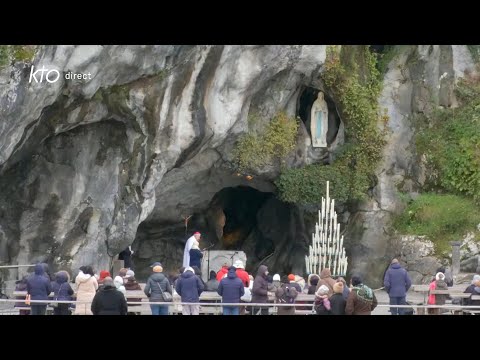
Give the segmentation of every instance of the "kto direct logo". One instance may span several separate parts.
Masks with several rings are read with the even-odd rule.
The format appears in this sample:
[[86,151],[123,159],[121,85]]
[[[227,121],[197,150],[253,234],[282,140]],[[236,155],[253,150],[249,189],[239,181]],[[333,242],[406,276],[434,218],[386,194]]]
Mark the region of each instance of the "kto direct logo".
[[44,78],[44,73],[45,75],[45,80],[50,83],[55,83],[60,78],[60,74],[58,70],[53,69],[49,70],[43,66],[35,71],[34,66],[32,66],[30,75],[29,79],[29,83],[32,83],[32,79],[37,83],[42,83]]
[[[36,70],[32,65],[29,79],[29,83],[32,83],[32,79],[34,83],[41,83],[45,80],[49,83],[54,83],[58,81],[60,77],[60,72],[55,69],[48,69],[44,66]],[[92,79],[92,73],[74,73],[70,71],[64,74],[65,80],[82,80],[86,81]]]

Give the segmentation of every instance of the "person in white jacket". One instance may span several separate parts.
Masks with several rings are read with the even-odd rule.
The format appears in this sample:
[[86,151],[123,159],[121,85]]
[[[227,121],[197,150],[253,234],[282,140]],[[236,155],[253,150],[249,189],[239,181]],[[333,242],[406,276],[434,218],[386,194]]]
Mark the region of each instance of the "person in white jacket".
[[93,315],[91,308],[91,304],[98,288],[98,283],[94,275],[93,270],[91,266],[82,266],[79,273],[76,278],[75,282],[77,287],[76,292],[76,300],[84,303],[77,303],[75,309],[75,315]]
[[113,281],[118,291],[122,292],[123,295],[126,296],[126,289],[124,285],[124,281],[122,277],[120,276],[116,276]]
[[189,253],[195,241],[197,241],[198,242],[201,236],[200,232],[195,232],[187,241],[185,245],[183,261],[183,267],[187,268],[188,267],[190,266],[190,255]]

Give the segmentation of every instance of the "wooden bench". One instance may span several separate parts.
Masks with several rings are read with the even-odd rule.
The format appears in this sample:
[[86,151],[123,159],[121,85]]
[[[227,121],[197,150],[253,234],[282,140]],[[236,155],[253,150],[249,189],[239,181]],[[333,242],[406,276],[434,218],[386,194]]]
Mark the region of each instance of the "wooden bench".
[[[313,315],[316,313],[313,311],[313,307],[315,300],[315,295],[313,294],[308,294],[300,293],[295,300],[295,304],[298,306],[295,306],[295,315]],[[278,307],[274,307],[273,313],[276,314],[278,311]],[[308,308],[306,309],[302,309],[303,307]]]
[[[14,309],[19,311],[22,310],[31,311],[31,307],[29,306],[21,306],[17,307],[14,307]],[[53,312],[54,308],[50,306],[47,306],[46,310],[46,314],[49,315],[53,314]]]
[[[217,292],[211,291],[203,291],[199,297],[199,302],[219,303],[219,306],[204,306],[200,305],[200,309],[199,313],[202,315],[207,315],[209,314],[218,315],[223,313],[222,307],[220,305],[222,298]],[[179,303],[181,302],[181,297],[174,291],[173,297],[173,301],[169,308],[169,313],[175,315],[182,314],[182,307]]]

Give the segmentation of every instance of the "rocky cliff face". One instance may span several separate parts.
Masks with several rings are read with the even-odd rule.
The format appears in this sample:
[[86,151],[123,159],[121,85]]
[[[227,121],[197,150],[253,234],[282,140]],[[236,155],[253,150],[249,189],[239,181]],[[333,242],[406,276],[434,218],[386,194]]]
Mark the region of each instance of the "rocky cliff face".
[[[232,150],[240,134],[248,130],[248,114],[256,113],[266,120],[282,109],[292,116],[308,111],[308,91],[326,90],[319,77],[326,54],[325,46],[44,46],[38,48],[33,63],[19,61],[0,68],[0,264],[19,264],[46,261],[55,267],[77,270],[80,265],[91,264],[97,269],[108,268],[112,257],[133,242],[138,270],[159,259],[169,271],[179,267],[186,238],[184,218],[190,216],[188,231],[199,230],[205,234],[205,246],[212,242],[217,248],[242,247],[247,253],[251,269],[262,261],[277,270],[303,272],[303,262],[312,229],[297,206],[282,203],[276,199],[273,181],[279,174],[280,166],[270,166],[249,180],[244,174],[237,174],[232,166]],[[390,133],[372,199],[348,215],[346,241],[352,262],[351,271],[360,271],[375,283],[387,265],[392,252],[387,231],[392,214],[399,210],[396,188],[414,192],[425,176],[411,146],[412,128],[409,115],[430,110],[432,106],[454,106],[453,83],[473,67],[472,58],[464,46],[410,46],[402,49],[389,66],[380,103],[388,109]],[[326,149],[312,149],[308,126],[301,122],[295,150],[287,160],[287,166],[297,166],[324,161],[343,140],[343,124],[336,114],[330,122],[336,129],[328,134],[330,147]],[[57,69],[61,75],[57,82],[29,83],[31,66]],[[91,81],[65,80],[63,74],[70,73],[91,73]]]
[[372,198],[360,206],[359,210],[350,218],[347,238],[351,253],[351,271],[366,274],[372,286],[382,286],[383,274],[392,258],[402,255],[395,250],[396,236],[390,232],[392,216],[403,210],[400,198],[400,191],[414,195],[425,182],[425,170],[421,158],[415,151],[415,144],[413,140],[414,128],[412,120],[417,113],[429,115],[438,107],[457,106],[453,90],[458,79],[475,70],[475,65],[466,46],[424,45],[401,47],[389,65],[383,84],[383,91],[379,100],[380,106],[387,109],[389,117],[388,125],[389,132],[382,162],[377,171],[378,182],[372,192]]
[[[148,222],[183,226],[182,216],[204,211],[215,194],[224,188],[245,185],[261,191],[273,191],[271,181],[279,169],[270,169],[263,179],[248,180],[236,177],[229,167],[232,147],[238,136],[247,129],[247,116],[253,105],[267,117],[282,108],[294,116],[298,97],[303,87],[318,83],[318,74],[325,57],[325,46],[47,46],[39,48],[33,62],[34,68],[56,69],[61,73],[92,73],[90,81],[65,80],[62,75],[56,83],[29,83],[31,64],[20,61],[5,67],[0,71],[0,183],[0,262],[12,264],[46,261],[55,266],[76,269],[83,264],[91,263],[98,269],[108,267],[110,258],[135,240],[139,223]],[[307,162],[308,134],[299,137],[299,152],[292,161]],[[149,259],[160,256],[164,261],[176,252],[151,254],[140,245],[139,255]],[[179,250],[184,239],[177,237],[172,249]]]

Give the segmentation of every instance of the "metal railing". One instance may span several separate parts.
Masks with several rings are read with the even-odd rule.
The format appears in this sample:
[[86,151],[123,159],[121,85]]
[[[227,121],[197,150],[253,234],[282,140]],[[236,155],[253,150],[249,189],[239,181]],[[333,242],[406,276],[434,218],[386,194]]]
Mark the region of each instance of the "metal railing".
[[[215,307],[217,308],[225,306],[237,306],[261,308],[277,308],[279,307],[312,308],[312,314],[315,314],[312,303],[295,303],[291,304],[269,303],[230,303],[208,302],[199,302],[195,303],[185,302],[150,302],[128,301],[126,305],[166,305],[174,307],[184,305],[198,305],[204,307]],[[470,305],[455,305],[451,304],[441,305],[418,305],[414,304],[400,305],[393,305],[385,303],[379,303],[376,307],[395,308],[424,309],[438,309],[462,311],[467,310],[480,310],[480,306]],[[37,300],[30,300],[31,305],[37,303],[44,305],[51,306],[52,303],[65,304],[85,305],[87,306],[91,305],[91,301],[67,301]],[[25,300],[23,299],[0,299],[0,304],[17,303],[19,302],[23,304]],[[17,311],[18,307],[14,307],[8,309],[0,310],[0,314],[10,313],[14,313]],[[30,305],[19,306],[20,310]]]

